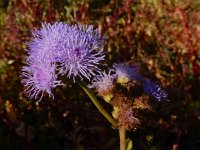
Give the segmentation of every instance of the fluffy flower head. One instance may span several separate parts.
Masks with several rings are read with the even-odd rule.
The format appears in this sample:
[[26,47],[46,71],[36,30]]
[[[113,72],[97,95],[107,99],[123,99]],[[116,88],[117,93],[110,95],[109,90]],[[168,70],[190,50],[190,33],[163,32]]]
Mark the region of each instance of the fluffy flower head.
[[91,85],[89,85],[89,88],[95,88],[99,95],[103,97],[104,98],[106,102],[110,102],[110,101],[113,96],[114,85],[113,80],[114,82],[115,76],[113,75],[111,75],[111,69],[107,75],[105,71],[101,73],[102,74],[96,76],[93,80]]
[[28,95],[31,98],[35,98],[36,100],[41,92],[41,95],[40,100],[43,96],[44,92],[48,93],[48,95],[53,97],[53,94],[51,93],[51,89],[59,85],[63,85],[61,83],[61,81],[57,81],[57,76],[55,72],[56,67],[55,64],[49,65],[51,64],[44,64],[44,62],[30,62],[29,61],[28,66],[24,66],[22,69],[22,73],[21,78],[22,76],[22,82],[26,88],[25,91]]
[[122,64],[115,64],[112,66],[116,69],[114,69],[115,73],[117,76],[117,82],[121,84],[125,84],[129,81],[133,79],[138,77],[140,75],[137,73],[137,69],[136,67],[132,65],[130,66]]
[[43,23],[41,29],[35,30],[37,31],[32,32],[34,38],[32,42],[27,43],[28,47],[29,58],[33,59],[42,60],[48,61],[49,63],[54,62],[58,62],[62,60],[65,52],[63,45],[64,42],[67,37],[67,33],[68,33],[70,28],[68,25],[61,22],[60,23],[56,22],[56,23],[52,25],[48,23]]
[[82,79],[84,77],[90,80],[90,78],[100,72],[98,66],[101,61],[104,60],[103,46],[104,40],[97,30],[93,30],[93,26],[87,26],[75,25],[71,26],[61,22],[60,23],[56,22],[55,24],[43,23],[41,28],[32,32],[34,39],[30,42],[27,43],[28,47],[28,54],[27,63],[28,65],[23,67],[22,72],[22,82],[25,86],[30,98],[37,98],[40,93],[42,93],[42,97],[44,92],[45,92],[52,96],[51,89],[62,83],[57,80],[57,73],[63,75],[67,74],[67,77],[73,78],[75,83],[75,77],[78,76]]
[[152,96],[157,100],[160,101],[165,100],[167,99],[167,95],[165,91],[163,90],[162,90],[161,86],[154,82],[153,82],[148,79],[145,79],[143,80],[144,92]]
[[62,62],[61,63],[61,68],[60,70],[61,74],[67,74],[68,78],[73,77],[73,79],[77,76],[78,76],[82,79],[84,77],[90,80],[90,78],[100,72],[100,70],[98,67],[99,63],[103,60],[105,56],[104,55],[102,45],[103,47],[104,40],[100,34],[99,35],[98,31],[93,29],[93,26],[87,26],[75,25],[71,27],[70,32],[68,32],[67,37],[65,40],[64,44],[64,48],[66,52],[63,57],[64,58]]

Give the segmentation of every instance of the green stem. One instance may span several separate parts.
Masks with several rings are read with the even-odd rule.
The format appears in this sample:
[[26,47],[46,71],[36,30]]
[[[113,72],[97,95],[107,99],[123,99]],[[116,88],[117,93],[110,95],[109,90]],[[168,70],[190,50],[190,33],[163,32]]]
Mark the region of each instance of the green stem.
[[126,129],[124,127],[120,127],[119,129],[120,143],[120,150],[126,150]]
[[115,127],[117,126],[117,123],[116,122],[108,113],[103,107],[100,103],[96,98],[93,92],[82,82],[78,81],[78,83],[80,86],[90,98],[99,111],[103,114],[106,119]]

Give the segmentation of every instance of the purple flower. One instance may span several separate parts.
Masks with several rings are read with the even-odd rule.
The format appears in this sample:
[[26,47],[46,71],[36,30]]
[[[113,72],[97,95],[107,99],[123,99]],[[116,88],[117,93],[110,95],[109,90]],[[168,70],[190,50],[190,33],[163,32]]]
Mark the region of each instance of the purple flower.
[[73,77],[74,81],[76,76],[79,76],[82,80],[84,76],[85,78],[89,79],[96,74],[100,72],[100,70],[97,65],[99,65],[100,61],[104,60],[103,45],[104,41],[103,37],[99,34],[97,28],[95,31],[92,26],[86,26],[76,25],[70,26],[66,24],[62,23],[56,23],[52,25],[44,23],[41,29],[37,30],[33,33],[34,38],[32,42],[28,43],[28,47],[29,58],[47,62],[52,63],[57,63],[59,67],[58,66],[59,73],[63,75],[67,73],[67,77]]
[[113,97],[114,85],[113,81],[115,80],[115,75],[111,75],[111,71],[110,69],[107,75],[105,71],[100,74],[96,76],[95,77],[92,82],[92,84],[87,87],[91,88],[95,88],[99,95],[103,97],[107,102],[110,102],[111,98]]
[[61,64],[60,72],[62,75],[66,73],[69,78],[73,77],[73,78],[75,82],[75,77],[78,76],[82,79],[84,77],[90,80],[90,78],[100,72],[100,70],[98,66],[105,56],[103,52],[103,46],[104,40],[100,34],[99,35],[98,31],[93,29],[93,26],[87,26],[76,25],[72,26],[65,39],[64,46],[64,50],[65,48],[66,52],[63,57],[64,58]]
[[115,69],[114,70],[117,77],[117,82],[123,84],[127,83],[129,81],[134,79],[138,79],[141,78],[139,74],[138,73],[138,68],[134,67],[136,66],[131,65],[127,66],[129,65],[121,64],[114,64],[113,66]]
[[82,79],[84,77],[90,80],[90,78],[100,72],[100,70],[98,67],[100,61],[104,60],[103,46],[104,40],[102,36],[98,32],[98,31],[93,29],[93,26],[81,26],[76,25],[70,26],[64,23],[60,23],[56,22],[55,24],[43,23],[41,29],[32,32],[34,38],[31,42],[27,43],[28,47],[28,51],[27,66],[22,67],[22,83],[25,85],[26,89],[25,91],[27,92],[30,98],[37,98],[40,93],[42,99],[44,92],[45,92],[52,96],[51,89],[57,86],[57,85],[61,85],[61,81],[57,81],[57,75],[59,74],[63,75],[67,74],[67,77],[71,78],[72,77],[75,83],[75,77],[78,76]]
[[56,69],[56,65],[54,64],[50,64],[42,62],[37,62],[34,60],[29,60],[28,62],[28,66],[24,66],[22,69],[22,73],[21,78],[22,76],[22,82],[26,88],[25,91],[31,99],[33,98],[37,99],[39,95],[40,94],[41,94],[40,99],[41,100],[45,91],[48,95],[53,97],[53,94],[51,93],[51,89],[59,85],[63,85],[61,83],[61,81],[57,81],[57,74],[55,73]]
[[66,40],[68,32],[69,32],[70,28],[68,25],[61,22],[60,23],[56,22],[56,23],[52,25],[48,23],[43,23],[41,29],[37,30],[32,33],[34,37],[33,41],[27,43],[29,56],[31,59],[44,60],[50,62],[58,62],[62,60],[63,58],[64,53],[66,53],[66,51],[63,45],[65,40]]
[[162,90],[161,86],[156,83],[151,81],[148,79],[143,79],[142,83],[143,81],[143,84],[144,92],[152,96],[159,101],[165,100],[167,99],[167,95],[164,90]]

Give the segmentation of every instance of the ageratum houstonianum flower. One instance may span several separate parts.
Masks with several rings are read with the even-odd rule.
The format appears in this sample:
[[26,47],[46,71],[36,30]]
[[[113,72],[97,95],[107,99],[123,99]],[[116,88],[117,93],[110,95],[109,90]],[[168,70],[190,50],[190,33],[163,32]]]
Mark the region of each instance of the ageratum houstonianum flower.
[[52,88],[53,88],[59,85],[63,85],[60,83],[62,82],[57,80],[56,67],[56,65],[54,64],[47,63],[43,61],[37,61],[30,59],[29,59],[27,63],[28,65],[23,67],[22,70],[22,76],[21,74],[22,79],[22,83],[23,83],[25,87],[25,91],[28,95],[28,97],[32,99],[33,98],[37,99],[39,96],[40,95],[41,95],[39,100],[41,100],[45,91],[48,95],[53,97],[53,95],[51,92]]
[[99,95],[103,97],[106,102],[110,102],[111,98],[113,97],[114,83],[113,83],[116,77],[115,75],[111,75],[112,70],[109,70],[108,75],[105,71],[100,74],[96,76],[95,77],[92,82],[92,84],[87,87],[91,88],[95,88]]
[[41,92],[42,97],[45,92],[52,96],[51,89],[62,83],[56,79],[58,74],[64,75],[67,74],[67,77],[71,78],[72,77],[75,82],[75,77],[79,76],[82,80],[84,77],[90,80],[90,78],[100,72],[100,70],[98,67],[100,61],[104,60],[103,46],[104,40],[97,30],[93,30],[93,26],[88,26],[76,25],[70,26],[64,23],[60,23],[56,22],[55,24],[43,23],[41,28],[32,32],[33,36],[34,37],[32,41],[27,43],[28,47],[28,51],[27,66],[24,66],[22,70],[22,82],[25,86],[30,98],[37,98]]
[[65,37],[64,48],[66,51],[65,55],[63,55],[63,60],[61,63],[60,73],[63,74],[67,74],[67,77],[71,78],[71,76],[75,82],[75,77],[78,76],[82,79],[84,77],[90,80],[90,78],[98,73],[100,73],[100,69],[98,67],[99,63],[103,60],[104,60],[103,46],[104,40],[102,36],[99,33],[97,29],[95,30],[94,31],[93,26],[89,25],[91,26],[73,25],[75,26],[71,26],[70,32],[68,32],[66,39]]
[[64,41],[66,40],[68,32],[69,32],[70,28],[68,25],[61,22],[60,23],[56,22],[56,23],[52,25],[48,23],[43,23],[41,29],[36,30],[32,32],[34,38],[32,41],[27,43],[28,47],[28,50],[29,58],[33,59],[42,60],[48,61],[49,63],[54,62],[60,62],[63,58],[64,53],[66,53],[66,50],[63,45],[64,45]]
[[165,91],[163,90],[162,90],[161,86],[154,82],[148,79],[144,79],[142,80],[143,84],[144,92],[150,95],[159,101],[165,100],[167,99],[167,95]]
[[126,84],[127,82],[131,80],[140,78],[140,75],[138,73],[138,68],[136,68],[136,67],[132,65],[119,64],[115,64],[113,65],[115,73],[117,77],[117,82],[122,84]]
[[63,23],[56,23],[52,25],[51,24],[43,23],[41,29],[36,30],[32,32],[34,38],[32,41],[27,43],[28,47],[28,53],[29,55],[27,59],[27,66],[22,67],[22,84],[24,84],[25,88],[25,92],[27,93],[30,98],[34,98],[37,99],[40,94],[42,99],[44,93],[47,93],[48,95],[53,97],[53,94],[51,92],[52,88],[56,87],[57,85],[61,85],[61,81],[57,81],[56,66],[57,68],[56,63],[60,61],[62,58],[64,52],[63,44],[66,37],[66,35],[69,31],[69,26]]

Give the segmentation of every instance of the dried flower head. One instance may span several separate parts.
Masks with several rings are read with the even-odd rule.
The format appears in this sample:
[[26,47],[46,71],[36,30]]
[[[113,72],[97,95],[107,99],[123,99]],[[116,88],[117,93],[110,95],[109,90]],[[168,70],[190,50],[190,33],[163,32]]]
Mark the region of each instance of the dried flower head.
[[140,121],[139,118],[135,117],[134,110],[129,108],[123,107],[122,106],[118,114],[118,125],[123,127],[127,129],[128,130],[133,130],[138,129],[136,128],[140,125]]
[[140,122],[139,118],[136,116],[139,116],[135,113],[134,109],[134,105],[132,99],[121,93],[116,93],[114,96],[114,97],[111,102],[111,103],[113,106],[113,110],[112,114],[114,118],[118,121],[118,125],[123,127],[129,130],[133,130],[137,128],[139,126]]
[[139,75],[137,72],[138,70],[135,66],[131,65],[130,66],[123,64],[114,64],[113,66],[115,69],[114,70],[117,76],[117,82],[123,85],[124,84],[125,84],[129,81],[133,79],[136,79]]
[[73,79],[77,76],[78,76],[82,79],[84,77],[90,80],[90,78],[100,72],[100,70],[98,67],[99,63],[103,60],[105,56],[103,52],[103,45],[104,41],[103,37],[99,34],[98,30],[94,30],[92,25],[88,26],[75,25],[71,27],[70,32],[68,32],[67,37],[65,40],[64,44],[64,48],[66,52],[63,57],[64,58],[62,62],[61,61],[61,66],[60,73],[63,74],[67,74],[68,78],[73,77]]
[[156,100],[160,101],[165,100],[167,99],[167,95],[165,91],[163,90],[162,90],[161,86],[154,82],[148,79],[143,79],[142,83],[143,81],[143,84],[144,92],[150,95],[156,99]]
[[114,85],[113,80],[114,82],[115,76],[113,75],[111,75],[111,71],[110,69],[107,75],[105,71],[101,73],[102,74],[96,76],[93,80],[91,85],[89,85],[89,88],[95,88],[99,95],[103,97],[106,100],[104,101],[110,102],[110,101],[113,96]]
[[144,109],[142,110],[146,109],[151,110],[152,108],[148,102],[149,96],[145,95],[147,96],[142,96],[144,95],[137,97],[134,99],[133,106],[134,109]]
[[26,88],[25,91],[28,95],[30,98],[34,98],[37,99],[39,95],[40,94],[41,94],[40,101],[43,96],[44,92],[48,93],[48,95],[53,97],[53,95],[51,92],[52,88],[57,87],[55,86],[62,85],[61,82],[62,81],[57,81],[57,74],[55,73],[56,69],[56,65],[54,64],[50,64],[42,62],[28,61],[28,66],[24,66],[22,69],[22,73],[21,78],[22,76],[22,82]]

